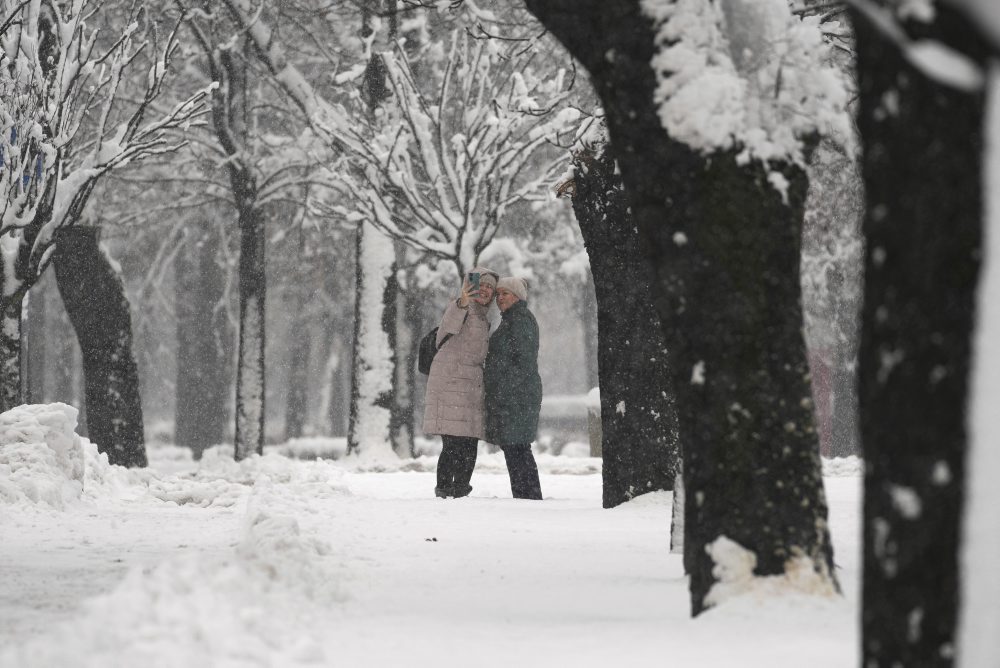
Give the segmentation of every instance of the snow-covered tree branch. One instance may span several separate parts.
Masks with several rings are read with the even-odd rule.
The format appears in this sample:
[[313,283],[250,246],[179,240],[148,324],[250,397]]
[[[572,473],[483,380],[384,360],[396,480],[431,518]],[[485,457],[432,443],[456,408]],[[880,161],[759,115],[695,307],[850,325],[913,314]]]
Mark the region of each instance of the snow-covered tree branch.
[[172,152],[184,144],[171,131],[189,127],[205,110],[208,90],[199,90],[162,111],[150,113],[153,102],[160,95],[169,64],[178,47],[176,24],[164,37],[139,0],[76,0],[66,3],[0,0],[4,30],[0,35],[0,86],[4,92],[0,112],[0,239],[4,239],[3,274],[0,307],[4,323],[0,364],[5,368],[1,405],[17,401],[21,375],[14,372],[20,353],[20,304],[47,264],[57,230],[77,222],[101,176],[146,157]]
[[450,32],[446,44],[448,56],[442,77],[430,86],[422,85],[402,49],[380,55],[391,95],[384,105],[384,123],[375,129],[352,123],[350,146],[363,146],[363,151],[350,153],[355,169],[340,172],[342,181],[353,197],[334,208],[343,215],[368,218],[389,235],[436,256],[453,261],[460,272],[472,266],[496,235],[511,204],[543,195],[547,187],[566,166],[563,151],[545,151],[569,131],[579,112],[562,106],[571,95],[565,70],[546,80],[532,73],[530,54],[506,58],[491,41],[474,39],[461,29]]
[[[200,90],[149,119],[151,105],[161,92],[170,61],[178,48],[177,25],[162,39],[156,34],[157,28],[145,21],[145,8],[137,1],[125,6],[125,26],[109,46],[102,48],[103,30],[88,26],[88,19],[116,4],[106,0],[78,0],[66,6],[34,0],[16,6],[11,0],[4,0],[4,14],[18,17],[2,37],[4,85],[14,91],[13,104],[3,104],[4,193],[1,235],[20,229],[20,243],[29,250],[18,274],[30,284],[57,229],[77,221],[98,179],[105,174],[140,159],[177,150],[185,142],[171,135],[172,130],[187,127],[205,112],[208,90]],[[138,99],[128,104],[122,94],[137,85],[135,79],[140,78]]]

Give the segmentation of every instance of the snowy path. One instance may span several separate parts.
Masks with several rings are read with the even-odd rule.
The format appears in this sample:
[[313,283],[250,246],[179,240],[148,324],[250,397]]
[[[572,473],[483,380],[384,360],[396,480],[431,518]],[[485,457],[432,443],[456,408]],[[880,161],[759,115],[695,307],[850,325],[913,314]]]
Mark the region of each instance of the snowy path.
[[793,595],[764,601],[748,595],[694,621],[688,619],[688,602],[679,557],[668,552],[669,494],[650,495],[613,510],[600,509],[600,475],[542,475],[544,503],[511,500],[506,476],[476,470],[473,498],[446,501],[431,497],[432,473],[331,473],[332,466],[292,462],[255,485],[223,485],[172,478],[170,483],[144,482],[162,498],[226,501],[212,506],[177,505],[134,493],[58,511],[0,507],[0,648],[0,666],[228,666],[607,666],[639,661],[661,665],[840,666],[855,664],[858,477],[831,478],[827,480],[840,576],[847,595],[838,601]]

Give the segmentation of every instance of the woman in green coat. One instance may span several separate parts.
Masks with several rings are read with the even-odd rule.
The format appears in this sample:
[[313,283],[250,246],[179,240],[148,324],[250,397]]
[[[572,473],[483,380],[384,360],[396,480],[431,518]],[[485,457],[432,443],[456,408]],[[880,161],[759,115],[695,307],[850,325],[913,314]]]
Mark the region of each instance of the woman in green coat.
[[542,386],[537,365],[539,342],[539,332],[537,322],[527,305],[527,286],[525,280],[515,277],[504,277],[497,282],[496,299],[503,320],[490,338],[484,371],[486,407],[486,440],[501,447],[504,452],[514,498],[542,499],[537,467],[530,445],[536,436],[542,395]]

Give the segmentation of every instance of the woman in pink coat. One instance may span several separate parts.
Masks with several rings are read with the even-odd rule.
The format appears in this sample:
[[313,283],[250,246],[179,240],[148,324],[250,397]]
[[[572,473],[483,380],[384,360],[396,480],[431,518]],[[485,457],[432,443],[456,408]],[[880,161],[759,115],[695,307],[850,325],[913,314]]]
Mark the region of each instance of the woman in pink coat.
[[475,267],[470,273],[479,274],[479,290],[474,292],[468,278],[464,282],[461,296],[449,302],[438,329],[436,342],[438,350],[433,360],[428,377],[423,428],[424,433],[442,435],[443,447],[438,461],[436,495],[443,498],[468,496],[472,489],[469,483],[476,461],[478,441],[484,438],[485,414],[485,394],[483,380],[483,366],[488,349],[489,331],[487,312],[494,295],[498,274],[484,267]]

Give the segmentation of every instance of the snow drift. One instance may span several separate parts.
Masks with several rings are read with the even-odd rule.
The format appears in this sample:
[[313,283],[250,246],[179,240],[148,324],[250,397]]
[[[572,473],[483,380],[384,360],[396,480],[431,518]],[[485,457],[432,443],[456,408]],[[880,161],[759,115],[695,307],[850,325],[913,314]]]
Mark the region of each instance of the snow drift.
[[85,467],[82,440],[75,432],[78,410],[61,402],[47,405],[24,405],[0,414],[0,503],[44,503],[60,509],[72,499],[78,499],[83,491]]

